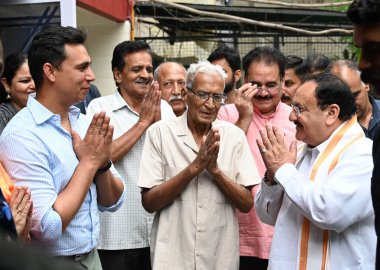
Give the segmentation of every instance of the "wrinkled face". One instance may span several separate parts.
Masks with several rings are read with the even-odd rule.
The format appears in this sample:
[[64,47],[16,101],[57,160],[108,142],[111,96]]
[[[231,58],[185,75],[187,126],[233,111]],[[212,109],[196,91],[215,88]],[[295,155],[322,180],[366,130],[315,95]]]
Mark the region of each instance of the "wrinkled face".
[[253,97],[252,101],[254,108],[259,110],[261,114],[266,115],[270,115],[274,113],[278,104],[279,104],[282,94],[282,83],[280,77],[279,69],[278,64],[268,65],[264,62],[252,62],[249,67],[248,72],[245,76],[245,81],[246,83],[250,82],[257,85],[259,87],[263,87],[267,90],[260,91],[257,95]]
[[339,66],[335,66],[331,69],[331,73],[337,76],[348,85],[355,98],[356,106],[357,109],[356,112],[358,119],[361,119],[367,111],[368,107],[369,107],[370,103],[368,96],[369,86],[363,83],[361,80],[359,72],[350,69],[345,66],[337,67]]
[[289,119],[295,123],[296,127],[296,139],[304,142],[312,146],[317,146],[322,143],[325,137],[324,132],[326,128],[325,124],[326,112],[321,110],[317,105],[317,100],[315,96],[314,96],[317,85],[315,81],[308,81],[300,86],[296,92],[292,102],[293,105],[298,107],[302,111],[298,117],[293,109],[290,115]]
[[361,48],[361,56],[359,62],[359,69],[362,71],[361,76],[363,82],[373,85],[375,91],[380,95],[380,24],[371,26],[363,25],[354,25],[354,43],[357,47]]
[[138,99],[142,99],[148,91],[153,80],[153,70],[152,57],[150,53],[146,50],[143,50],[131,53],[124,56],[125,66],[121,72],[116,69],[114,71],[114,76],[116,81],[119,85],[120,91],[131,97]]
[[283,94],[282,101],[287,104],[289,105],[291,102],[291,100],[294,96],[297,89],[298,89],[301,84],[301,80],[300,79],[295,73],[293,68],[290,68],[285,71],[284,81],[283,86]]
[[27,61],[25,61],[16,72],[11,82],[7,82],[4,77],[2,81],[5,88],[10,95],[13,103],[18,109],[20,109],[26,106],[29,94],[34,93],[35,91],[35,85],[30,73],[29,68]]
[[185,69],[177,63],[165,63],[160,66],[159,71],[158,81],[162,99],[167,100],[172,107],[174,112],[177,116],[183,113],[186,108],[186,104],[182,97],[181,92],[186,89],[185,83],[186,79]]
[[195,77],[193,84],[193,93],[189,90],[186,91],[184,95],[188,105],[188,122],[193,124],[194,126],[199,125],[209,125],[216,119],[221,103],[215,103],[210,96],[206,101],[199,99],[195,94],[203,92],[209,94],[223,94],[224,83],[222,78],[216,74],[212,74],[198,73]]
[[225,80],[225,86],[224,93],[226,94],[232,90],[233,90],[237,87],[236,86],[235,76],[229,64],[225,58],[223,58],[211,62],[212,64],[221,66],[226,73],[227,74],[227,78]]
[[65,49],[67,57],[61,64],[60,68],[56,70],[55,76],[56,78],[55,84],[58,89],[57,91],[61,102],[66,104],[66,106],[70,106],[80,101],[83,101],[90,88],[90,83],[95,80],[95,76],[90,66],[91,62],[91,59],[85,47],[82,45],[74,44],[76,45],[66,44]]

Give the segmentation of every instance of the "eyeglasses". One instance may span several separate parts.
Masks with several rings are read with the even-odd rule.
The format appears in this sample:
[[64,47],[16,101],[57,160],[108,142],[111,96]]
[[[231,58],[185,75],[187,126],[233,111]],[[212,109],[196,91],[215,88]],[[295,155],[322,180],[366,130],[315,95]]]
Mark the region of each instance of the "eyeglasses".
[[205,102],[211,97],[214,102],[215,103],[219,104],[223,104],[227,97],[223,94],[213,94],[202,92],[195,93],[192,89],[188,88],[186,89],[190,90],[196,97],[204,102]]
[[[262,86],[257,86],[258,91],[259,90],[258,94],[259,93],[265,90],[270,93],[272,94],[276,92],[277,92],[280,87],[280,85],[278,84],[274,85],[265,85],[264,87]],[[253,86],[255,84],[256,84],[255,82],[251,82]]]
[[301,113],[305,111],[309,111],[316,108],[320,108],[320,106],[311,107],[307,108],[301,108],[293,104],[290,104],[290,105],[295,113],[297,117],[300,116]]

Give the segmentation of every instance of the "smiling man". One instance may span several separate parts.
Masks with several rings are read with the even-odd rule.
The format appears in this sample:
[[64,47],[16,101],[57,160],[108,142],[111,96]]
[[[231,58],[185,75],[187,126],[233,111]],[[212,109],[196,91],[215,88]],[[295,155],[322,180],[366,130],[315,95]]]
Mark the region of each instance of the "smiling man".
[[124,186],[117,173],[112,170],[112,162],[110,162],[113,127],[109,124],[110,120],[103,111],[93,116],[92,120],[81,114],[74,104],[84,99],[95,76],[90,66],[91,59],[84,45],[86,33],[82,30],[69,27],[49,26],[34,37],[28,55],[30,71],[36,86],[36,99],[29,97],[26,107],[13,117],[2,133],[0,159],[9,175],[16,185],[29,187],[33,199],[32,238],[53,255],[63,257],[81,269],[102,269],[96,248],[99,240],[99,223],[98,208],[102,211],[114,211],[119,208],[124,198]]
[[206,269],[222,269],[237,270],[239,263],[239,234],[236,208],[243,212],[248,212],[254,203],[250,189],[259,182],[259,176],[243,132],[231,124],[216,119],[217,113],[226,97],[223,93],[226,74],[220,66],[210,64],[207,60],[196,64],[192,64],[188,70],[186,83],[187,89],[182,93],[188,105],[188,110],[180,117],[171,121],[161,121],[151,126],[148,130],[141,161],[140,175],[138,184],[142,189],[142,199],[144,207],[150,212],[157,212],[152,230],[151,242],[152,264],[154,270],[179,269],[183,270]]
[[[280,51],[276,49],[268,47],[258,47],[249,52],[243,59],[244,77],[245,84],[238,89],[235,104],[229,104],[222,107],[217,118],[233,123],[245,132],[255,163],[251,166],[257,165],[260,176],[263,177],[266,169],[259,151],[256,144],[256,140],[260,137],[259,130],[264,127],[267,123],[280,126],[286,135],[286,141],[289,145],[294,136],[295,132],[295,126],[289,119],[289,115],[291,111],[291,107],[281,102],[282,88],[286,63],[286,59]],[[238,213],[240,232],[240,254],[241,258],[240,265],[240,270],[251,269],[267,269],[270,248],[273,231],[272,227],[262,223],[257,216],[254,207],[248,214]],[[255,187],[252,191],[254,196],[259,187]]]
[[293,110],[289,117],[297,126],[296,138],[305,142],[304,147],[299,149],[298,154],[295,140],[289,148],[284,142],[283,132],[279,128],[269,125],[260,131],[261,135],[258,145],[267,168],[266,173],[255,199],[255,208],[262,221],[275,227],[268,269],[284,270],[293,269],[311,270],[316,269],[375,269],[375,247],[374,214],[370,198],[370,185],[373,166],[371,153],[372,141],[364,136],[364,132],[357,122],[355,114],[356,109],[355,100],[347,85],[330,73],[321,73],[307,78],[297,91],[293,99]]
[[101,214],[100,218],[101,226],[99,253],[102,264],[104,270],[122,269],[135,270],[150,270],[149,236],[154,216],[144,210],[141,203],[140,191],[137,185],[141,154],[147,128],[155,122],[161,119],[171,119],[176,117],[166,101],[161,101],[161,94],[156,83],[152,84],[153,76],[152,54],[149,45],[143,41],[126,41],[119,44],[114,48],[112,62],[112,70],[117,89],[114,94],[92,100],[88,108],[87,114],[91,115],[104,109],[110,117],[110,121],[114,126],[114,135],[112,143],[112,153],[111,158],[116,168],[123,178],[128,191],[124,204],[116,215]]

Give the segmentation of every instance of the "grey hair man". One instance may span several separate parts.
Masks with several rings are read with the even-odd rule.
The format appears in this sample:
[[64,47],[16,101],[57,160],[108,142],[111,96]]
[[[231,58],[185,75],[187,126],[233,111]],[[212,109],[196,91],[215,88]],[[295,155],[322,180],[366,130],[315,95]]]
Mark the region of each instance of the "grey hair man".
[[157,122],[148,129],[142,157],[138,184],[142,189],[142,203],[147,211],[156,213],[151,236],[151,249],[152,265],[154,270],[179,269],[183,270],[204,269],[224,269],[237,270],[239,266],[239,230],[236,211],[248,212],[253,206],[251,188],[260,182],[257,170],[243,131],[232,124],[216,119],[217,114],[226,97],[223,92],[226,74],[220,66],[205,61],[192,64],[188,70],[186,83],[187,89],[182,92],[188,107],[187,111],[175,120]]
[[176,62],[164,62],[157,67],[154,72],[154,80],[158,82],[161,93],[161,98],[167,101],[171,106],[176,116],[180,116],[185,112],[186,108],[186,103],[183,99],[181,93],[183,89],[185,89],[186,85],[185,81],[186,77],[186,70],[183,65]]

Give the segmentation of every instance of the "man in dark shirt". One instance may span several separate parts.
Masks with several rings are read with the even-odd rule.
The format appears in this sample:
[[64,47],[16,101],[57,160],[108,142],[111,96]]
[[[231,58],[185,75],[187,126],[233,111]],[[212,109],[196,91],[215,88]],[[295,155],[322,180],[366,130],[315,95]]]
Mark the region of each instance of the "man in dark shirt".
[[[354,0],[350,6],[347,12],[348,17],[354,25],[354,35],[353,33],[354,44],[361,49],[361,55],[358,67],[361,71],[361,78],[363,82],[372,84],[376,93],[380,93],[380,0]],[[375,135],[373,146],[373,155],[374,167],[371,186],[372,199],[375,215],[375,228],[378,236],[380,231],[380,147],[380,134],[378,130]],[[380,246],[379,237],[378,237],[376,259],[376,269],[380,269]]]

